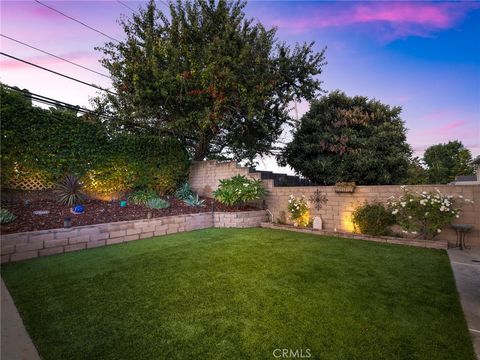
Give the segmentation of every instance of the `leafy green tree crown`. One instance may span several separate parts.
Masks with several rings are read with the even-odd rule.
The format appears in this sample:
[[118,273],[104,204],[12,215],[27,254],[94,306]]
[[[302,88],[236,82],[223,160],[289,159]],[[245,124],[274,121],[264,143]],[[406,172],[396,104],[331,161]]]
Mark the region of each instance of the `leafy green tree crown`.
[[343,181],[354,181],[358,184],[368,185],[373,184],[399,184],[407,175],[411,150],[406,141],[406,131],[404,123],[400,117],[401,108],[389,106],[362,96],[349,97],[341,91],[334,91],[328,95],[312,102],[310,109],[302,118],[293,133],[293,139],[285,148],[279,158],[280,165],[289,165],[301,174],[318,183],[328,185]]
[[428,179],[430,183],[441,184],[448,183],[454,180],[457,175],[470,175],[474,173],[474,169],[471,163],[472,159],[470,150],[466,149],[462,143],[462,142],[456,140],[443,144],[433,145],[426,149],[423,159],[428,167]]
[[324,51],[313,53],[313,43],[290,47],[276,40],[276,29],[265,29],[261,24],[245,18],[243,10],[246,4],[241,1],[236,2],[195,0],[184,2],[170,3],[168,16],[158,9],[153,1],[131,17],[119,20],[127,39],[119,43],[110,42],[97,49],[104,53],[102,64],[110,72],[117,95],[108,94],[102,99],[98,98],[94,101],[104,110],[111,110],[118,118],[108,124],[111,131],[145,132],[157,135],[171,135],[181,140],[187,147],[195,160],[225,156],[237,159],[252,159],[256,154],[269,152],[281,133],[283,124],[291,121],[288,111],[290,102],[304,98],[310,100],[319,92],[321,83],[316,77],[324,64]]

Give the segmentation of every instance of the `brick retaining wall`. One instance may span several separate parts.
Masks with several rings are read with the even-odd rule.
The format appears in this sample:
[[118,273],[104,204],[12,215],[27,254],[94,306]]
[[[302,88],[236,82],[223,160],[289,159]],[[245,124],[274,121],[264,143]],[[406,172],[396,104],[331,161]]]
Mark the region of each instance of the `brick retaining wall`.
[[[268,191],[265,201],[266,206],[273,214],[274,220],[281,218],[283,214],[287,214],[287,204],[289,195],[300,196],[304,195],[308,200],[317,189],[327,196],[328,201],[318,212],[311,206],[311,216],[320,215],[323,220],[324,229],[334,231],[353,232],[353,225],[351,219],[352,211],[358,206],[365,202],[381,201],[385,203],[390,196],[401,194],[401,188],[397,185],[357,186],[354,193],[336,193],[333,186],[310,186],[288,187],[275,187],[272,180],[262,180]],[[239,166],[234,162],[219,162],[213,161],[195,162],[191,165],[190,174],[190,183],[193,189],[204,196],[211,196],[211,192],[217,188],[220,180],[239,174],[255,178],[261,177],[258,173],[250,173],[248,168]],[[433,191],[438,188],[442,193],[456,196],[461,195],[474,201],[474,204],[465,204],[462,208],[461,217],[454,222],[458,223],[470,224],[475,227],[467,236],[467,245],[480,246],[480,185],[412,185],[408,187],[415,191]],[[441,240],[446,240],[451,244],[456,243],[456,236],[453,230],[447,227],[437,238]]]
[[20,233],[1,235],[1,262],[5,263],[29,259],[44,256],[114,244],[181,232],[214,227],[257,227],[263,222],[267,220],[267,215],[264,210],[228,213],[221,212],[190,214],[150,219],[136,220],[104,224],[81,226],[68,229],[63,228]]

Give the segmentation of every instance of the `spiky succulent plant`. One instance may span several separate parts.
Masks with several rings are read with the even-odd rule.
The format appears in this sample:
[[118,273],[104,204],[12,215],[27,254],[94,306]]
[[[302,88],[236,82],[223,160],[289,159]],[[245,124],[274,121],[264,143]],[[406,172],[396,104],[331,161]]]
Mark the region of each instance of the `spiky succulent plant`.
[[85,196],[83,192],[83,185],[78,176],[72,175],[66,175],[56,186],[56,191],[58,195],[58,202],[63,205],[72,206],[79,203],[84,200]]

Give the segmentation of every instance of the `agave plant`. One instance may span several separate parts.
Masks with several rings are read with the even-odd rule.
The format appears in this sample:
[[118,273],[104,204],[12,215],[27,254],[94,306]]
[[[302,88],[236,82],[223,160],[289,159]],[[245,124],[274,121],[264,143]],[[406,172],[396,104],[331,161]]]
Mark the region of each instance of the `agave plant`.
[[204,206],[205,200],[200,199],[198,194],[194,194],[196,195],[191,195],[187,198],[183,200],[185,204],[186,204],[189,206],[196,207],[200,207]]
[[151,209],[165,209],[169,207],[170,205],[171,204],[167,201],[163,199],[156,197],[158,198],[153,198],[149,200],[148,201],[146,205]]
[[12,213],[6,209],[0,209],[0,223],[2,224],[6,224],[12,222],[16,219],[16,216]]
[[190,186],[188,182],[186,182],[175,192],[175,196],[177,199],[184,200],[188,199],[190,196],[194,195],[194,193]]
[[83,185],[78,176],[72,175],[67,175],[56,185],[56,191],[58,195],[58,202],[63,205],[72,206],[82,201],[85,197],[82,190],[83,189]]

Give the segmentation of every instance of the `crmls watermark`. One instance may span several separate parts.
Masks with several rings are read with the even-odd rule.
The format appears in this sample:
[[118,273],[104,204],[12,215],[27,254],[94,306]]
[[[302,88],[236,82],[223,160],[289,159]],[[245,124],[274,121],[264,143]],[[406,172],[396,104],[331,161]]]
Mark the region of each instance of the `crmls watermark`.
[[273,349],[273,354],[274,358],[281,358],[300,359],[306,359],[311,358],[311,350],[309,349],[275,349],[274,351]]

